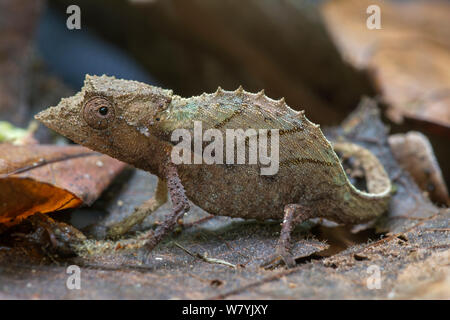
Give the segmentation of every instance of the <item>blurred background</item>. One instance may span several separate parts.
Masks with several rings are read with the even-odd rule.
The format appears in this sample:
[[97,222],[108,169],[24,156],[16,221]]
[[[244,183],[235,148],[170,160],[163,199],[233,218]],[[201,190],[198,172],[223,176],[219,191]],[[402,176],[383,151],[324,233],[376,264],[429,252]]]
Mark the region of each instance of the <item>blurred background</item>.
[[[86,74],[104,74],[141,81],[171,89],[178,95],[189,96],[215,91],[218,86],[231,91],[242,85],[246,91],[256,92],[264,88],[269,97],[276,99],[285,97],[287,104],[297,110],[305,110],[310,119],[325,126],[337,125],[356,107],[363,96],[376,97],[392,132],[420,131],[430,138],[448,185],[450,174],[450,70],[450,1],[407,1],[343,0],[326,1],[286,0],[279,1],[257,0],[238,1],[172,0],[98,0],[94,1],[36,0],[0,0],[0,119],[26,128],[35,113],[78,91]],[[381,29],[369,30],[366,23],[371,14],[366,9],[374,3],[380,7]],[[69,29],[66,24],[74,12],[66,10],[75,3],[80,9],[80,29]],[[41,127],[36,135],[45,144],[53,141],[52,133]]]

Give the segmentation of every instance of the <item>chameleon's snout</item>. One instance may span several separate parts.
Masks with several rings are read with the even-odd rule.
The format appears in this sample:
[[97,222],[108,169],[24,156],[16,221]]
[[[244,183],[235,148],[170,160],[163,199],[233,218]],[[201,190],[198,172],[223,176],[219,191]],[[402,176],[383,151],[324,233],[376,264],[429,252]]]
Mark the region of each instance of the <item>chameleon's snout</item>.
[[47,126],[50,126],[51,123],[54,119],[54,114],[49,110],[50,108],[47,109],[42,111],[35,115],[34,118]]
[[76,126],[80,124],[79,116],[79,104],[72,104],[72,98],[65,98],[56,106],[48,108],[35,115],[35,119],[41,122],[46,126],[63,135],[70,135],[71,131],[70,126]]
[[58,116],[59,116],[60,112],[58,112],[57,107],[50,107],[36,114],[34,118],[53,130],[60,132],[60,130],[58,130],[58,126],[62,125],[60,123],[59,125],[60,120]]
[[47,109],[40,112],[34,116],[35,119],[45,124],[46,121],[50,118],[50,114]]

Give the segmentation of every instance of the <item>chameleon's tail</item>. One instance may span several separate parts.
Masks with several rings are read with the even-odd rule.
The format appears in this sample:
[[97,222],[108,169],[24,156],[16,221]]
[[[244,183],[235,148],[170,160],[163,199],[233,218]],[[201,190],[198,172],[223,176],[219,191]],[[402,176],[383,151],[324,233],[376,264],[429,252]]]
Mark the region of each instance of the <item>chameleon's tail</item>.
[[362,147],[352,143],[333,143],[334,151],[342,153],[344,157],[354,157],[360,161],[365,173],[368,192],[366,192],[356,189],[349,181],[350,190],[353,196],[354,201],[353,202],[357,208],[353,208],[353,210],[357,209],[360,214],[360,222],[371,220],[377,217],[387,210],[391,194],[391,189],[392,187],[390,179],[383,166],[376,157],[368,150]]

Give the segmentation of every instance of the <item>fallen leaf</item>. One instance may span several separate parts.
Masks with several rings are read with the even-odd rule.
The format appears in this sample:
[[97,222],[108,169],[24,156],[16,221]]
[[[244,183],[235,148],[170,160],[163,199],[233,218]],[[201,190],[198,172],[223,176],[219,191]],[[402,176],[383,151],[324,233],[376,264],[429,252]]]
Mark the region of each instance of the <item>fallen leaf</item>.
[[[397,299],[431,299],[435,300],[440,299],[450,299],[450,250],[444,250],[446,251],[436,252],[429,257],[422,261],[410,264],[399,274],[396,287],[391,291],[392,298]],[[422,251],[427,251],[422,249]]]
[[449,23],[450,3],[442,1],[428,1],[378,2],[381,14],[381,30],[370,30],[365,24],[370,15],[366,13],[368,6],[375,4],[369,0],[342,0],[340,1],[327,1],[322,10],[327,27],[343,57],[356,68],[369,70],[372,78],[381,93],[383,99],[388,105],[387,115],[392,121],[401,122],[405,117],[417,120],[426,120],[444,127],[448,137],[450,130],[450,60]]
[[9,226],[19,223],[23,219],[37,212],[45,213],[78,207],[83,204],[89,205],[94,202],[126,165],[123,163],[104,155],[99,154],[80,146],[65,146],[43,145],[15,146],[4,142],[0,147],[0,223]]
[[450,204],[447,187],[443,178],[441,170],[438,164],[431,145],[427,137],[419,132],[412,131],[405,134],[396,134],[389,136],[388,141],[394,156],[401,166],[410,173],[414,180],[423,191],[429,194],[430,198],[435,202],[443,204]]

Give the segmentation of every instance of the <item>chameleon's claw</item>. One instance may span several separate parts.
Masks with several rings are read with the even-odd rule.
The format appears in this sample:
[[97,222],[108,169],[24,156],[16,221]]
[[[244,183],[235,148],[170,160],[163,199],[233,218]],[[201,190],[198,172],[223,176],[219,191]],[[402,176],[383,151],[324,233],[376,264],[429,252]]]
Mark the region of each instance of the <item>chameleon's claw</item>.
[[267,269],[271,269],[275,268],[279,266],[283,263],[285,264],[287,268],[292,268],[296,266],[296,263],[294,258],[291,253],[290,253],[286,251],[282,251],[276,250],[278,251],[274,254],[265,259],[264,260],[260,265],[260,267]]

